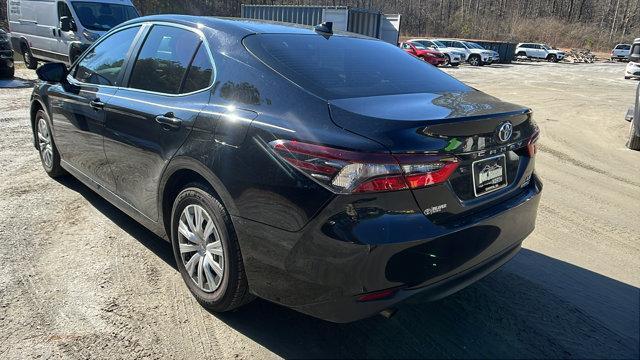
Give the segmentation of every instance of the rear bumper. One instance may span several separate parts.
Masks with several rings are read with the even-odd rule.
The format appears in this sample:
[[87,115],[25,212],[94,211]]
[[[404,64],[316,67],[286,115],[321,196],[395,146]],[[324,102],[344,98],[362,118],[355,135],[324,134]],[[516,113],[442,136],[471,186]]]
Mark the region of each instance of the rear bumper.
[[[418,210],[413,212],[409,204],[416,202],[408,198],[398,200],[398,193],[394,194],[395,203],[391,204],[383,199],[385,211],[379,212],[374,203],[361,207],[358,201],[344,204],[337,197],[300,232],[292,233],[240,218],[233,218],[241,248],[251,291],[262,298],[290,307],[298,311],[333,322],[350,322],[370,316],[416,293],[424,292],[427,300],[436,300],[462,289],[493,271],[516,254],[522,241],[533,231],[542,185],[534,175],[531,183],[511,198],[482,211],[468,216],[454,224],[434,225]],[[398,291],[390,298],[366,302],[358,302],[359,295],[395,287]]]

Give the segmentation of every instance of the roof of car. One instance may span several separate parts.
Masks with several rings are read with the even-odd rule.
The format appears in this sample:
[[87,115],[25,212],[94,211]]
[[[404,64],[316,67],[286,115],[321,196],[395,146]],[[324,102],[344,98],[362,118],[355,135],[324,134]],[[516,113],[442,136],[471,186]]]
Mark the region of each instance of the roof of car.
[[[239,18],[230,18],[169,14],[155,15],[141,17],[130,20],[122,25],[144,22],[166,22],[179,24],[187,26],[200,28],[204,27],[222,31],[235,35],[242,36],[259,33],[296,34],[317,34],[311,26],[290,23],[286,23],[262,20]],[[363,35],[353,33],[338,31],[334,31],[334,35],[342,35],[355,37],[370,38]]]

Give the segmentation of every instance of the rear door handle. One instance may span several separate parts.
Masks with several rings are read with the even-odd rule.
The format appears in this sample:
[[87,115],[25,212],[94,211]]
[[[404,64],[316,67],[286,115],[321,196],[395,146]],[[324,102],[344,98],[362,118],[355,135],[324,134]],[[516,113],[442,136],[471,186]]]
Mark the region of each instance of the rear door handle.
[[173,113],[171,112],[170,112],[163,115],[156,116],[155,120],[160,124],[168,127],[173,129],[178,128],[181,126],[182,120],[179,118],[175,117]]
[[89,102],[89,105],[95,110],[100,110],[104,109],[105,104],[98,99],[94,99]]

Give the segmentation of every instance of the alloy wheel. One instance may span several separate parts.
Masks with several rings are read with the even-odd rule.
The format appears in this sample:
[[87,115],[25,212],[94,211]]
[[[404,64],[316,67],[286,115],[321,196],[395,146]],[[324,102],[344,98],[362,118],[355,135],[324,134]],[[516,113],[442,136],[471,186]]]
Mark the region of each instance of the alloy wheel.
[[474,56],[475,57],[471,57],[469,61],[472,66],[478,66],[479,64],[479,60],[478,58]]
[[50,169],[53,165],[53,151],[51,139],[51,135],[46,121],[43,117],[38,120],[38,126],[37,131],[39,146],[40,151],[43,162],[46,168]]
[[203,207],[196,204],[192,204],[187,206],[182,212],[178,224],[178,243],[181,258],[186,271],[193,282],[197,285],[199,289],[205,292],[213,292],[219,287],[222,281],[224,272],[224,253],[220,233],[211,217]]

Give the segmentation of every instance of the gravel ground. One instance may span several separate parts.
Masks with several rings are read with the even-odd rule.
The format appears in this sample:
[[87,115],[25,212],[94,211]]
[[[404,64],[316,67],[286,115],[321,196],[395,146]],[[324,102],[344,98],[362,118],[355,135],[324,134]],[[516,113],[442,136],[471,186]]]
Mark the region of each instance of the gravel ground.
[[[214,315],[202,309],[191,297],[178,274],[168,245],[74,179],[55,181],[45,176],[32,143],[28,122],[29,88],[0,88],[0,339],[0,358],[228,358],[375,357],[411,358],[422,357],[455,358],[638,358],[640,289],[640,153],[624,149],[628,126],[623,118],[638,82],[622,80],[624,64],[562,64],[528,63],[477,68],[467,67],[445,70],[477,88],[508,101],[531,106],[542,131],[537,169],[545,184],[536,230],[525,242],[524,249],[512,261],[488,277],[462,291],[438,302],[428,303],[417,296],[400,305],[398,314],[390,320],[379,317],[342,325],[327,323],[260,300],[230,314]],[[33,71],[18,69],[20,78],[33,79]]]

